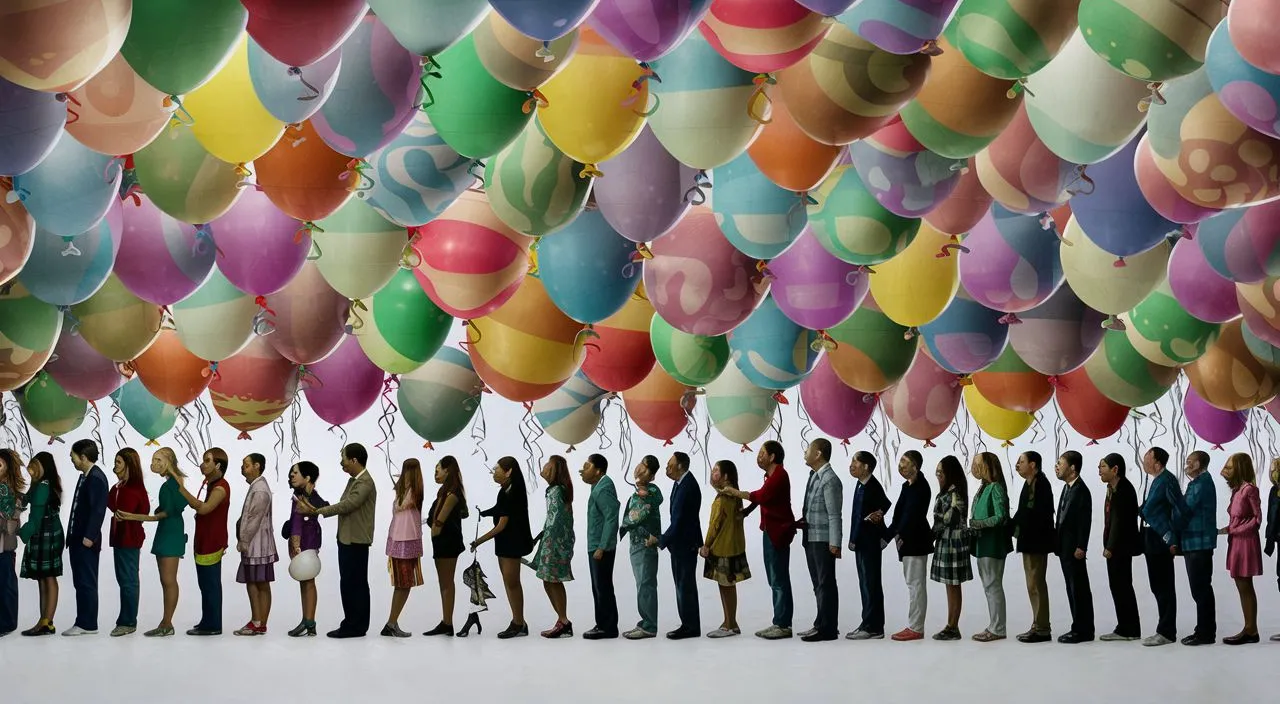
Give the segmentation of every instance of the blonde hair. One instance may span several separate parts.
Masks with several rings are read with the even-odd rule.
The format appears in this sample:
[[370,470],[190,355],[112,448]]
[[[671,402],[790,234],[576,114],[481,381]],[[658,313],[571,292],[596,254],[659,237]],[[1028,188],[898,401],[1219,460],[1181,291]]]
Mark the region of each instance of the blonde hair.
[[153,456],[161,457],[169,466],[170,473],[181,478],[186,478],[187,475],[179,469],[176,453],[172,448],[166,446],[161,448],[155,452]]
[[1248,454],[1242,453],[1235,453],[1228,457],[1233,469],[1231,480],[1227,483],[1233,488],[1246,483],[1256,485],[1256,475],[1253,463],[1251,458]]

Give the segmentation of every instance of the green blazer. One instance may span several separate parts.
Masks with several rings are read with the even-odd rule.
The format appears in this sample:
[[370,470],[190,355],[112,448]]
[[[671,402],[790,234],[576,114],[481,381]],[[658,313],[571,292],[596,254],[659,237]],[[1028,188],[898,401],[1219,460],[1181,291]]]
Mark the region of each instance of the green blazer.
[[609,476],[605,475],[592,487],[588,501],[587,540],[587,551],[603,550],[610,551],[616,548],[618,536],[620,504],[614,484]]
[[1013,550],[1012,533],[1010,526],[1010,515],[1007,491],[1003,485],[993,482],[982,487],[973,502],[972,515],[969,528],[976,530],[973,552],[975,558],[1004,558]]

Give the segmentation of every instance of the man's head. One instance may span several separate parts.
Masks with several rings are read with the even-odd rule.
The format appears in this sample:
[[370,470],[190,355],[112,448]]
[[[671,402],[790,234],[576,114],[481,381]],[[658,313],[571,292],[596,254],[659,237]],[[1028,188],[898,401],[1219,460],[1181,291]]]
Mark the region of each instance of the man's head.
[[365,470],[367,464],[368,454],[364,446],[358,443],[352,443],[345,446],[341,453],[341,463],[343,470],[351,476],[355,477]]
[[592,453],[584,463],[580,473],[580,477],[584,483],[591,485],[595,484],[606,474],[608,466],[607,459],[602,455]]
[[1082,456],[1079,452],[1072,450],[1068,450],[1061,455],[1055,466],[1055,474],[1057,478],[1063,481],[1068,482],[1074,481],[1079,475],[1082,460]]
[[813,469],[817,469],[830,462],[832,447],[830,440],[823,438],[817,438],[810,443],[805,455],[805,461],[806,465]]
[[85,471],[93,466],[98,461],[99,455],[98,445],[92,439],[82,439],[77,441],[72,445],[71,452],[71,457],[73,465],[80,471]]
[[1042,461],[1041,456],[1037,451],[1029,450],[1020,454],[1015,466],[1016,473],[1025,480],[1029,480],[1041,471]]
[[1210,456],[1205,452],[1200,450],[1196,450],[1188,454],[1185,466],[1185,472],[1188,477],[1193,479],[1198,476],[1207,469],[1210,461]]
[[898,466],[899,473],[905,481],[912,482],[919,474],[923,460],[921,453],[916,450],[908,450],[901,456]]
[[759,468],[767,471],[784,463],[785,453],[783,446],[778,441],[770,440],[762,444],[757,454],[756,462]]
[[859,481],[863,481],[872,475],[877,465],[877,460],[875,456],[868,452],[864,451],[856,451],[852,457],[849,469],[850,475],[855,479]]
[[248,482],[252,482],[262,475],[265,467],[265,457],[259,453],[251,453],[242,460],[242,475]]
[[670,458],[666,466],[666,476],[673,481],[677,481],[688,471],[690,464],[690,458],[685,452],[675,451]]
[[1149,475],[1154,476],[1158,475],[1166,469],[1169,458],[1169,453],[1162,448],[1157,446],[1153,446],[1143,455],[1143,471]]

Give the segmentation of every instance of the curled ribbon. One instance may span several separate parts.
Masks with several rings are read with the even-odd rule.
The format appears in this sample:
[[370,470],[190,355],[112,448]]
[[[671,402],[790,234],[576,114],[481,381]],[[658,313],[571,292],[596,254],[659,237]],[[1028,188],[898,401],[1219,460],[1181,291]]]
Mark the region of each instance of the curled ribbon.
[[1006,313],[999,318],[998,322],[1005,325],[1016,324],[1021,324],[1022,322],[1020,318],[1014,313]]
[[263,296],[257,296],[254,303],[259,307],[259,311],[255,315],[252,325],[255,334],[261,336],[267,335],[274,331],[276,326],[274,320],[276,313],[268,305],[267,299]]
[[306,137],[300,135],[304,135],[301,123],[294,123],[287,126],[286,133],[292,132],[300,136],[296,137],[287,137],[290,141],[291,147],[296,148],[306,142]]
[[684,196],[684,200],[694,205],[703,205],[706,201],[706,194],[704,189],[711,189],[713,186],[712,181],[705,170],[698,170],[695,175],[694,180],[694,185],[685,192]]
[[369,311],[364,302],[358,299],[351,299],[348,322],[344,327],[346,334],[355,334],[355,331],[362,329],[365,323],[362,317],[360,316],[359,311]]
[[839,345],[829,334],[824,328],[816,331],[817,338],[810,344],[810,349],[815,352],[830,351],[837,349]]
[[920,49],[919,53],[932,57],[936,57],[941,55],[945,52],[939,45],[936,39],[924,41]]
[[418,107],[423,110],[434,105],[434,96],[428,84],[428,78],[441,78],[440,65],[433,56],[422,56],[421,63],[422,71],[420,78],[420,83],[423,93],[423,100]]
[[72,95],[68,93],[59,93],[55,97],[59,102],[70,103],[66,108],[68,117],[65,123],[67,125],[75,124],[80,118],[80,114],[70,106],[81,107],[81,103]]
[[189,126],[193,125],[195,121],[183,104],[179,95],[169,95],[163,100],[163,107],[173,107],[174,111],[170,122],[170,126],[184,125]]
[[749,117],[762,125],[766,125],[772,122],[771,111],[772,102],[768,92],[768,86],[776,85],[776,78],[770,73],[759,73],[753,79],[753,84],[755,88],[748,100],[746,109]]
[[951,256],[952,251],[959,251],[967,254],[970,253],[970,249],[956,242],[952,242],[943,245],[935,256],[935,258],[947,258]]
[[522,110],[524,114],[528,114],[536,108],[543,109],[549,107],[549,101],[541,91],[536,88],[528,93],[529,97],[522,105]]
[[[638,62],[642,72],[632,83],[629,95],[620,103],[624,107],[630,107],[635,104],[643,92],[647,97],[649,93],[645,90],[649,81],[661,83],[662,79],[647,62]],[[658,98],[654,96],[654,103],[651,109],[646,106],[642,109],[632,110],[638,115],[648,117],[658,110]]]
[[322,94],[315,86],[308,82],[302,74],[302,68],[295,66],[291,66],[288,70],[288,75],[298,78],[301,84],[306,88],[311,91],[311,95],[298,96],[297,101],[309,101],[314,100]]
[[1162,82],[1151,82],[1146,85],[1150,92],[1149,95],[1140,100],[1137,107],[1140,112],[1147,112],[1153,104],[1160,106],[1167,104],[1161,90]]
[[[351,159],[346,166],[346,170],[338,176],[341,181],[351,181],[347,187],[347,191],[355,193],[363,199],[365,192],[377,184],[366,172],[372,167],[363,159]],[[357,178],[351,179],[352,174]]]
[[598,178],[604,176],[604,172],[601,171],[596,164],[584,164],[579,173],[579,178]]
[[[1077,173],[1076,177],[1071,184],[1067,187],[1066,191],[1070,196],[1083,195],[1092,195],[1096,189],[1096,184],[1087,173],[1087,165],[1079,165],[1076,167]],[[1074,184],[1082,182],[1087,188],[1076,188]]]
[[422,264],[422,256],[416,245],[421,238],[420,226],[407,228],[408,240],[402,252],[400,266],[403,269],[415,269]]
[[918,328],[914,327],[910,327],[904,332],[903,336],[905,340],[910,340],[916,337],[919,333]]

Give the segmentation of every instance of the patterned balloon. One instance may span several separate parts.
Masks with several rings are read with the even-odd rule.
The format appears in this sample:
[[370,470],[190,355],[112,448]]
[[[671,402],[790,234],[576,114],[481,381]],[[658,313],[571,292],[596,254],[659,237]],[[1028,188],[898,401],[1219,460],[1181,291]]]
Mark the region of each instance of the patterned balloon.
[[76,236],[88,230],[101,221],[116,201],[122,176],[122,160],[91,151],[73,139],[61,139],[48,156],[32,170],[13,178],[13,188],[41,229],[58,236]]
[[1163,81],[1190,73],[1202,65],[1211,31],[1226,15],[1226,5],[1218,0],[1081,0],[1078,18],[1082,34],[1096,53],[1120,72],[1144,81]]
[[863,184],[888,211],[906,218],[919,218],[932,211],[947,199],[963,178],[964,161],[944,158],[928,150],[913,137],[898,118],[894,118],[890,123],[869,137],[849,145],[849,154]]
[[404,230],[385,220],[368,203],[354,198],[332,215],[321,221],[312,236],[320,255],[316,261],[320,271],[332,287],[341,294],[353,300],[367,298],[387,284],[399,269],[403,260],[408,238]]
[[161,211],[146,196],[138,195],[136,200],[126,200],[122,206],[123,233],[114,271],[126,288],[145,301],[164,306],[171,305],[186,298],[206,281],[214,267],[217,252],[209,232],[178,221]]
[[0,45],[6,48],[0,60],[0,78],[30,89],[56,93],[69,92],[82,85],[101,70],[121,48],[130,25],[133,0],[37,0],[6,3],[0,10]]
[[940,45],[944,53],[936,60],[922,90],[900,111],[903,124],[920,143],[930,150],[944,157],[962,159],[975,155],[990,144],[1012,121],[1023,98],[1023,91],[1013,91],[1014,82],[994,78],[981,73],[964,59],[963,55],[941,40]]
[[755,261],[734,248],[723,236],[711,210],[705,206],[697,206],[666,236],[654,243],[652,248],[653,258],[645,263],[643,277],[645,288],[658,314],[678,329],[694,335],[719,335],[729,332],[748,317],[766,292],[753,281],[759,277]]
[[1228,30],[1229,22],[1221,22],[1210,37],[1207,51],[1206,66],[1209,79],[1224,107],[1241,122],[1262,133],[1274,137],[1280,137],[1280,75],[1264,71],[1245,60],[1238,51]]
[[1049,211],[1065,203],[1079,192],[1088,192],[1082,181],[1083,169],[1056,157],[1040,140],[1033,129],[1024,105],[1019,107],[1013,120],[995,140],[975,157],[978,176],[985,190],[1002,206],[1018,213],[1031,215]]
[[373,406],[384,386],[384,372],[367,359],[354,336],[347,335],[334,353],[320,362],[307,366],[315,381],[304,387],[304,394],[313,411],[324,421],[334,426],[341,426],[358,418]]
[[815,189],[828,177],[841,161],[846,152],[846,148],[823,144],[814,140],[802,131],[791,116],[786,103],[777,101],[772,104],[769,121],[758,137],[747,149],[751,159],[765,176],[784,189],[799,192],[807,192]]
[[[1228,411],[1244,410],[1267,403],[1280,391],[1280,368],[1258,359],[1247,345],[1242,331],[1245,321],[1236,320],[1223,325],[1218,339],[1203,356],[1185,368],[1190,388],[1213,407]],[[1251,332],[1258,328],[1250,324]]]
[[959,176],[950,194],[924,217],[925,223],[940,232],[959,237],[969,232],[987,213],[993,202],[993,198],[985,190],[978,177],[975,160],[970,158],[967,166],[962,166],[958,170]]
[[404,374],[418,368],[432,358],[444,344],[453,326],[454,319],[435,305],[425,293],[411,269],[400,269],[392,280],[369,300],[363,327],[356,331],[357,338],[368,359],[389,374]]
[[14,393],[23,417],[30,426],[52,440],[79,428],[87,414],[88,404],[85,400],[76,398],[66,393],[52,376],[45,372],[39,372],[32,381]]
[[123,229],[120,201],[115,200],[104,218],[85,232],[75,237],[59,237],[38,227],[31,255],[18,278],[34,296],[55,306],[69,306],[86,300],[104,284],[116,262]]
[[951,237],[926,227],[903,251],[877,267],[871,276],[870,292],[876,299],[882,311],[896,323],[912,327],[923,325],[937,318],[954,298],[959,287],[958,256],[941,256],[944,246],[955,243]]
[[68,114],[64,102],[59,100],[57,95],[22,87],[0,78],[0,174],[5,175],[21,174],[31,170],[48,156],[62,136]]
[[880,404],[891,423],[905,434],[918,440],[929,442],[941,435],[951,425],[959,408],[962,388],[955,375],[939,366],[922,346],[916,353],[915,359],[906,375],[896,384],[880,396]]
[[70,96],[77,101],[75,108],[77,117],[67,125],[67,132],[79,142],[92,150],[108,155],[131,154],[143,148],[157,137],[171,118],[174,106],[164,93],[148,84],[138,75],[121,54],[116,56],[104,69]]
[[650,336],[657,363],[666,374],[681,384],[692,387],[704,386],[719,376],[729,363],[730,349],[726,335],[707,336],[690,334],[677,329],[658,315],[653,315],[650,329]]
[[610,177],[593,182],[592,196],[604,217],[618,234],[634,242],[649,242],[669,232],[688,212],[697,183],[695,169],[683,165],[669,154],[648,124],[632,144],[620,154],[601,165],[609,170]]
[[491,10],[487,0],[372,0],[368,3],[373,13],[380,17],[402,45],[415,55],[428,56],[439,54],[471,33]]
[[255,319],[260,309],[254,298],[238,289],[219,271],[215,270],[202,286],[189,297],[171,307],[181,343],[192,353],[199,358],[215,362],[231,357],[244,348],[255,334]]
[[373,184],[362,196],[386,219],[401,226],[412,227],[423,225],[437,217],[465,191],[477,182],[473,171],[474,161],[460,155],[444,142],[432,125],[425,112],[419,111],[407,128],[388,145],[368,157]]
[[920,51],[927,43],[937,39],[954,13],[959,0],[882,0],[878,2],[866,2],[856,3],[839,17],[840,22],[882,49],[897,54],[912,54]]
[[748,154],[744,153],[725,165],[714,170],[713,179],[719,190],[712,202],[712,207],[722,231],[731,244],[749,257],[766,260],[774,258],[788,249],[805,227],[807,220],[803,198],[774,184],[760,172]]
[[342,50],[334,51],[310,66],[293,67],[283,63],[269,54],[255,41],[249,38],[247,48],[249,76],[256,96],[266,110],[277,119],[287,124],[296,124],[304,122],[316,114],[331,96],[336,86],[342,63]]
[[218,373],[209,386],[210,396],[214,409],[227,424],[240,431],[242,439],[248,439],[248,433],[265,426],[281,417],[295,399],[298,383],[298,366],[277,353],[265,337],[257,337],[244,350],[220,363]]
[[112,400],[119,408],[129,426],[149,442],[156,440],[172,430],[177,420],[177,408],[155,398],[146,388],[140,378],[134,377],[110,395]]
[[833,370],[830,356],[820,359],[813,372],[800,385],[800,401],[810,420],[823,432],[839,440],[847,440],[858,435],[866,428],[877,405],[877,395],[856,390],[843,383]]
[[1280,274],[1280,200],[1247,208],[1231,209],[1209,218],[1198,225],[1195,238],[1208,263],[1219,275],[1237,283],[1255,283]]
[[639,61],[651,62],[667,54],[683,43],[709,10],[713,0],[601,0],[587,20],[591,27],[612,44]]
[[1129,341],[1125,331],[1107,330],[1101,344],[1084,365],[1083,369],[1097,390],[1115,403],[1134,408],[1154,403],[1172,387],[1180,372],[1178,368],[1155,364],[1143,357]]
[[1020,313],[1036,307],[1049,298],[1063,282],[1064,276],[1061,263],[1059,242],[1053,225],[1046,231],[1039,218],[1011,212],[996,204],[963,242],[969,253],[960,255],[959,276],[964,288],[976,301],[989,308],[1007,313]]
[[1241,333],[1243,341],[1251,355],[1265,366],[1273,368],[1280,368],[1280,348],[1273,345],[1258,337],[1250,329],[1246,322],[1241,328]]
[[778,405],[775,392],[755,386],[735,365],[730,365],[719,377],[706,386],[706,402],[709,419],[713,427],[724,437],[731,442],[745,445],[756,440],[768,429],[774,418]]
[[1034,370],[1022,360],[1012,346],[1007,346],[998,359],[983,370],[972,375],[973,385],[985,400],[999,408],[1016,412],[1034,413],[1047,404],[1054,395],[1054,386],[1048,377]]
[[1076,18],[1080,0],[1062,0],[1047,3],[1036,0],[969,0],[961,3],[946,31],[947,39],[980,71],[997,78],[1017,80],[1033,74],[1045,67],[1063,46],[1077,26]]
[[64,315],[60,309],[36,299],[17,281],[0,290],[0,391],[11,391],[28,382],[40,371],[53,353],[62,331]]
[[919,337],[907,335],[909,329],[892,321],[881,311],[874,298],[869,295],[861,306],[845,321],[827,330],[836,346],[828,350],[825,359],[829,360],[833,371],[845,385],[862,393],[877,394],[885,391],[902,378],[913,361]]
[[403,419],[416,434],[427,442],[443,442],[454,438],[470,423],[480,406],[484,384],[476,374],[467,355],[454,347],[444,346],[423,366],[401,377],[396,401]]
[[797,385],[811,372],[819,356],[818,336],[814,331],[803,328],[786,317],[771,296],[767,296],[753,313],[729,335],[731,357],[736,366],[751,384],[766,389],[781,391]]
[[558,309],[574,320],[588,324],[600,322],[619,312],[632,296],[640,282],[640,265],[630,262],[635,250],[632,243],[614,232],[598,211],[587,211],[554,237],[540,240],[536,249],[539,274],[543,280],[547,294]]
[[689,393],[692,389],[668,375],[662,366],[655,366],[644,381],[622,394],[627,413],[632,422],[650,437],[669,443],[685,429],[696,404],[696,396]]
[[162,320],[162,312],[159,306],[142,300],[128,290],[117,275],[113,274],[101,288],[87,300],[73,307],[70,312],[79,323],[79,332],[86,342],[102,355],[116,362],[127,362],[137,357],[151,345],[160,331]]
[[[1061,247],[1061,260],[1066,279],[1080,298],[1093,309],[1114,316],[1129,310],[1156,288],[1166,277],[1167,263],[1173,246],[1166,240],[1135,256],[1120,258],[1100,248],[1079,225],[1074,216],[1066,226]],[[1133,407],[1145,404],[1125,404]]]
[[582,372],[595,384],[608,391],[617,392],[624,391],[643,381],[656,362],[654,349],[650,339],[651,321],[656,317],[652,305],[641,290],[637,290],[620,311],[592,327],[598,336],[594,339],[582,367]]
[[29,258],[34,247],[35,223],[18,199],[10,202],[9,196],[11,192],[7,186],[0,184],[0,286],[6,284],[18,275]]
[[312,246],[311,233],[301,228],[301,223],[279,210],[263,192],[249,188],[247,193],[227,212],[212,222],[210,228],[218,248],[218,269],[240,290],[258,296],[264,296],[280,290],[300,271]]
[[810,229],[817,240],[828,252],[840,260],[854,265],[873,266],[886,262],[908,247],[919,232],[921,221],[917,218],[905,217],[891,212],[868,190],[857,170],[851,164],[837,167],[810,196],[813,202],[808,205]]
[[1270,344],[1280,346],[1280,278],[1270,277],[1260,282],[1236,285],[1237,298],[1243,318],[1253,333]]
[[1180,367],[1190,363],[1202,356],[1218,336],[1220,324],[1201,321],[1188,313],[1173,294],[1167,279],[1128,313],[1120,316],[1126,327],[1126,334],[1129,341],[1142,356],[1153,363],[1171,367]]
[[[288,127],[283,138],[266,154],[255,161],[257,185],[282,212],[304,222],[318,221],[334,213],[350,199],[354,192],[362,188],[366,179],[352,178],[359,171],[353,171],[349,158],[334,151],[318,136],[310,121]],[[378,183],[361,194],[368,196],[381,183],[385,174],[377,174]],[[373,164],[374,157],[370,157],[369,163]]]
[[592,177],[582,175],[582,165],[565,155],[550,140],[539,122],[533,120],[517,138],[488,162],[485,168],[486,192],[494,212],[501,220],[517,232],[532,236],[548,235],[564,227],[581,213],[592,185]]
[[1201,248],[1203,240],[1198,236],[1196,240],[1182,239],[1174,246],[1168,265],[1168,284],[1173,296],[1186,312],[1203,321],[1210,323],[1224,323],[1241,315],[1234,283],[1217,272],[1205,256]]
[[1021,323],[1010,327],[1009,345],[1028,366],[1037,372],[1051,376],[1064,375],[1084,364],[1101,342],[1105,331],[1102,325],[1105,316],[1084,304],[1068,283],[1064,283],[1049,299],[1035,308],[1019,315]]
[[800,326],[815,330],[822,330],[834,327],[846,319],[862,303],[868,292],[869,280],[857,267],[840,260],[830,254],[810,231],[805,231],[790,248],[769,263],[768,274],[772,277],[771,296],[785,316]]
[[700,32],[719,54],[738,67],[754,73],[766,73],[778,71],[794,65],[815,49],[834,24],[833,20],[811,11],[792,0],[714,0],[707,14],[699,25]]
[[177,124],[169,127],[147,146],[133,155],[139,185],[158,208],[179,221],[192,224],[208,223],[229,210],[242,193],[240,186],[242,179],[235,165],[220,161],[208,153],[200,144],[188,126]]
[[328,357],[344,339],[344,328],[352,305],[349,300],[334,290],[324,278],[315,261],[307,261],[299,273],[282,290],[267,297],[266,306],[274,315],[268,314],[273,331],[266,337],[275,351],[296,364],[309,365]]
[[1189,224],[1198,223],[1219,213],[1221,209],[1201,206],[1190,202],[1179,193],[1160,170],[1156,163],[1151,149],[1149,135],[1143,134],[1138,143],[1134,157],[1134,169],[1137,183],[1146,202],[1162,217],[1174,223]]
[[534,418],[553,439],[570,446],[586,441],[601,424],[602,406],[610,393],[598,387],[579,371],[552,394],[533,403]]
[[971,374],[982,370],[998,359],[1008,342],[1009,325],[1003,322],[1000,312],[983,306],[961,288],[939,317],[920,327],[920,332],[932,358],[943,368],[956,374]]
[[95,401],[114,393],[126,380],[116,363],[104,357],[95,350],[78,334],[61,335],[52,357],[45,367],[69,395],[89,401]]
[[548,81],[562,69],[576,53],[579,35],[576,29],[544,46],[542,41],[523,34],[497,13],[489,13],[470,35],[475,44],[476,55],[489,74],[507,87],[520,91],[532,91]]
[[136,359],[130,363],[148,391],[160,401],[176,407],[181,407],[192,402],[204,392],[211,382],[214,370],[208,361],[199,357],[188,350],[177,332],[171,329],[164,329],[151,346]]
[[1280,74],[1280,56],[1273,32],[1274,4],[1271,0],[1240,0],[1231,4],[1227,17],[1228,29],[1242,56],[1252,65],[1271,74]]

